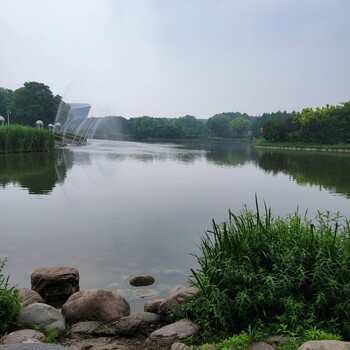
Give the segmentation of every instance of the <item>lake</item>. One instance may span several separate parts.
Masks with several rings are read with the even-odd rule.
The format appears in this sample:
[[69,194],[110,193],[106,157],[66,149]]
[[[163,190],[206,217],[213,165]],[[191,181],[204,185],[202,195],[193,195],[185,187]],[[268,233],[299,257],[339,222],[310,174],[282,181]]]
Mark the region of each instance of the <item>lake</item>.
[[[257,194],[261,208],[264,200],[274,215],[284,216],[297,210],[303,215],[307,209],[309,219],[319,211],[340,212],[350,219],[350,154],[294,151],[262,150],[248,144],[220,143],[162,144],[97,140],[90,140],[86,146],[64,148],[48,154],[26,154],[0,155],[0,207],[1,237],[0,254],[9,258],[5,272],[11,274],[10,283],[29,288],[31,271],[39,267],[71,266],[79,269],[81,289],[101,288],[121,291],[130,303],[133,311],[140,311],[145,300],[151,297],[164,297],[175,284],[186,284],[191,269],[196,267],[196,260],[191,254],[198,253],[197,245],[204,230],[210,229],[212,218],[219,222],[226,220],[228,210],[239,211],[245,205],[253,210]],[[128,280],[135,275],[152,275],[157,280],[153,286],[138,289],[129,285]]]

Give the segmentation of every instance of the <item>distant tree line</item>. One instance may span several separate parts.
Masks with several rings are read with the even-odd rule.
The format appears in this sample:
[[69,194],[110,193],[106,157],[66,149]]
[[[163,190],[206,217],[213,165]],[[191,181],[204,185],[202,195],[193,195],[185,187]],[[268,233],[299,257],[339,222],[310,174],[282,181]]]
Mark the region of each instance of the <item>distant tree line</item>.
[[[197,119],[193,116],[188,115],[177,118],[155,118],[148,116],[126,119],[121,116],[111,116],[100,118],[89,118],[85,120],[86,128],[95,130],[95,137],[113,139],[137,139],[141,140],[150,139],[162,140],[207,138],[211,137],[218,138],[242,139],[263,138],[272,142],[299,142],[324,144],[345,143],[350,143],[350,101],[338,106],[328,106],[314,110],[310,108],[304,109],[300,112],[291,112],[281,111],[270,113],[265,113],[260,116],[251,116],[245,113],[233,112],[215,114],[207,120]],[[63,101],[61,96],[53,94],[47,85],[36,82],[25,82],[24,86],[14,91],[4,88],[0,88],[0,114],[6,118],[8,111],[11,111],[10,118],[11,124],[35,125],[35,121],[39,119],[43,121],[45,125],[53,124],[58,114],[62,125],[70,116],[70,106]]]
[[350,102],[345,102],[338,106],[328,106],[321,108],[317,108],[314,110],[311,108],[305,108],[300,112],[294,113],[292,117],[284,120],[280,119],[274,120],[270,120],[262,126],[262,134],[265,139],[269,141],[286,142],[298,142],[316,144],[346,144],[350,143]]

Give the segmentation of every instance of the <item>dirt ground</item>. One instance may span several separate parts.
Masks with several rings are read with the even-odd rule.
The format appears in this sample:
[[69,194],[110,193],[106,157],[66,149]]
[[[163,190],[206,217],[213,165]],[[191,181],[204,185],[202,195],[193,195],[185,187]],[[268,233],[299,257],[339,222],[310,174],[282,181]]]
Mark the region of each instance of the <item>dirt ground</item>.
[[148,345],[145,343],[145,339],[137,338],[128,338],[106,337],[77,336],[75,335],[69,337],[60,339],[59,342],[60,345],[70,348],[72,350],[133,350],[154,349],[161,350],[170,349],[170,346],[167,347],[163,346],[162,347],[158,346],[157,347]]

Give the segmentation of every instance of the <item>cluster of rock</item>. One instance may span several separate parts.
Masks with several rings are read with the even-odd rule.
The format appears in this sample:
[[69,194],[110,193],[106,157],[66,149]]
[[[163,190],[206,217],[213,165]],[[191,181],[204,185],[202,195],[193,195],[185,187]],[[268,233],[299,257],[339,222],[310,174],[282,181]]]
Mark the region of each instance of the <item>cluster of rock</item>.
[[[179,286],[175,287],[168,297],[146,302],[144,306],[144,312],[130,314],[130,306],[123,296],[115,292],[99,289],[79,291],[79,273],[75,268],[43,268],[35,270],[31,275],[32,289],[20,289],[20,295],[23,301],[23,305],[18,318],[19,330],[7,335],[0,340],[0,349],[15,350],[19,349],[38,350],[64,350],[69,348],[58,345],[46,345],[46,334],[53,330],[60,336],[72,334],[96,337],[143,337],[150,348],[165,346],[169,347],[173,350],[187,350],[192,348],[180,342],[187,338],[196,336],[201,328],[188,319],[183,319],[169,324],[169,314],[175,311],[181,304],[198,293],[199,289],[193,287]],[[312,341],[302,345],[298,350],[350,350],[350,343],[339,341]],[[249,350],[274,350],[282,345],[286,338],[280,337],[272,337],[265,342],[250,343]],[[139,276],[129,281],[133,286],[142,286],[154,283],[153,276]],[[46,301],[53,301],[67,299],[60,309],[54,307],[46,303]],[[215,350],[214,346],[204,345],[205,349]]]
[[[32,289],[20,289],[19,293],[23,301],[23,306],[18,317],[18,323],[21,329],[5,336],[1,342],[0,348],[14,343],[45,342],[45,334],[52,329],[60,336],[68,334],[82,334],[96,336],[113,336],[128,337],[141,336],[146,337],[146,343],[152,346],[161,345],[170,345],[186,338],[195,336],[200,328],[188,319],[183,319],[173,323],[167,324],[169,313],[186,300],[200,291],[195,287],[177,286],[167,298],[150,301],[144,305],[144,312],[130,314],[130,306],[123,296],[113,291],[98,289],[79,291],[79,272],[73,268],[62,267],[60,268],[41,268],[34,271],[31,276]],[[129,281],[133,286],[142,286],[154,283],[153,276],[140,276]],[[66,299],[60,310],[45,302],[53,302]]]

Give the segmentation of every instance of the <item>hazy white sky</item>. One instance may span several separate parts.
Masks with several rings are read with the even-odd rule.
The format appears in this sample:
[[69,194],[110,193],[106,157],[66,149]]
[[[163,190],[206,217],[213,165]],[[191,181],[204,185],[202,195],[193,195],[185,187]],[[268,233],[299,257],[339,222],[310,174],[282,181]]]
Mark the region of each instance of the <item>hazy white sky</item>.
[[190,114],[200,118],[207,118],[219,112],[239,111],[254,115],[281,110],[292,111],[350,100],[350,0],[0,0],[0,86],[15,90],[28,81],[37,81],[47,84],[54,93],[61,95],[66,102],[91,103],[91,116],[120,115],[127,118],[147,115],[161,117],[177,117]]

